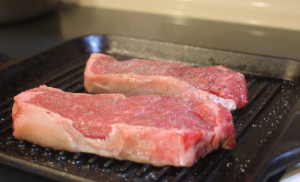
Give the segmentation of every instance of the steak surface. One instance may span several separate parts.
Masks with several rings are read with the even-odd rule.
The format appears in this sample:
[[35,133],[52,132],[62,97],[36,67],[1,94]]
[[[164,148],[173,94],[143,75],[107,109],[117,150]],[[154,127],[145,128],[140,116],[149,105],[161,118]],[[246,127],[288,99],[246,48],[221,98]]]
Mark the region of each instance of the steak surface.
[[220,103],[225,107],[230,110],[243,107],[247,102],[247,88],[245,79],[243,74],[231,70],[223,66],[195,67],[185,64],[181,64],[177,63],[139,59],[133,59],[125,61],[117,61],[114,57],[99,53],[92,53],[88,60],[84,75],[85,82],[84,84],[87,91],[91,93],[122,93],[127,96],[138,95],[151,95],[155,94],[160,95],[169,95],[189,97],[196,97],[203,101],[210,100]]
[[96,95],[65,92],[59,89],[41,86],[18,94],[14,99],[15,101],[12,112],[14,136],[18,139],[24,139],[42,146],[62,150],[66,150],[76,152],[85,152],[118,159],[152,164],[156,166],[172,165],[175,166],[190,166],[194,164],[197,159],[218,148],[220,144],[226,149],[232,149],[235,145],[235,140],[234,129],[231,113],[219,104],[211,102],[203,102],[190,98],[185,98],[168,96],[150,95],[126,97],[121,94],[106,94]]

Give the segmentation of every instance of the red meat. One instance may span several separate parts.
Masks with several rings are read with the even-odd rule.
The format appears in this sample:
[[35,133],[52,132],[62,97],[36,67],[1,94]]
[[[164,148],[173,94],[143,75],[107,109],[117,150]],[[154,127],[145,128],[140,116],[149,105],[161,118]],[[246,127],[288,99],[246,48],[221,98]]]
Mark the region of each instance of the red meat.
[[124,61],[118,61],[114,58],[105,54],[93,53],[88,60],[84,75],[85,79],[85,87],[88,92],[93,93],[122,93],[128,96],[135,95],[149,95],[153,94],[164,95],[187,96],[197,97],[203,101],[210,100],[221,103],[225,107],[230,110],[243,107],[247,102],[247,88],[245,79],[243,74],[231,71],[231,70],[223,66],[195,67],[186,64],[182,64],[171,62],[156,61],[139,59],[135,59]]
[[37,88],[26,91],[16,96],[12,112],[14,136],[19,139],[24,139],[45,147],[51,147],[55,149],[77,152],[85,152],[97,154],[103,156],[145,163],[150,163],[157,166],[171,165],[176,166],[191,166],[200,157],[204,156],[211,151],[218,148],[221,143],[223,148],[230,149],[235,146],[235,141],[234,130],[231,113],[219,104],[211,102],[200,102],[191,98],[186,98],[154,95],[150,96],[138,96],[126,97],[121,94],[107,94],[97,95],[73,93],[64,92],[58,89],[42,86]]

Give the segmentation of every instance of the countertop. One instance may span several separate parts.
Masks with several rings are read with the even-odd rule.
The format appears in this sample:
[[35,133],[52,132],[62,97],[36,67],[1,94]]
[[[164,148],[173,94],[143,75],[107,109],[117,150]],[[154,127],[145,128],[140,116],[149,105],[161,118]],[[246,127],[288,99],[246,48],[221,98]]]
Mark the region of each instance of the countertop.
[[138,12],[132,12],[124,10],[84,7],[77,6],[70,4],[61,4],[56,10],[43,16],[27,21],[4,25],[0,25],[0,52],[11,57],[24,57],[39,53],[65,41],[81,36],[92,34],[110,34],[134,37],[196,46],[255,54],[280,57],[296,60],[300,60],[300,33],[299,31],[258,26],[232,23],[191,18]]

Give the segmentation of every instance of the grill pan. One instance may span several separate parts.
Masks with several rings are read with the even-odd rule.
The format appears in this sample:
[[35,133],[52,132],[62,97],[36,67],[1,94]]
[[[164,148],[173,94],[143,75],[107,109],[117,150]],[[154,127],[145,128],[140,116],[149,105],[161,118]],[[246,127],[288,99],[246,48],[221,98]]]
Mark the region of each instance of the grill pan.
[[[300,117],[300,103],[299,99],[300,91],[299,81],[300,77],[300,62],[292,60],[211,49],[139,39],[135,38],[107,35],[90,35],[71,40],[49,50],[22,60],[14,60],[4,56],[0,57],[0,163],[16,169],[22,170],[57,181],[201,181],[266,181],[273,175],[296,163],[300,162],[300,132],[298,132]],[[12,126],[11,111],[14,96],[23,91],[44,84],[71,92],[85,92],[83,85],[83,72],[86,60],[91,52],[100,52],[110,54],[122,60],[134,57],[161,60],[171,60],[191,63],[196,66],[216,65],[221,64],[245,74],[249,93],[248,97],[249,103],[246,107],[233,112],[236,134],[237,146],[232,150],[219,149],[198,160],[193,167],[155,167],[148,164],[141,164],[128,161],[122,161],[84,153],[75,153],[64,151],[57,151],[24,141],[18,141],[12,135]]]

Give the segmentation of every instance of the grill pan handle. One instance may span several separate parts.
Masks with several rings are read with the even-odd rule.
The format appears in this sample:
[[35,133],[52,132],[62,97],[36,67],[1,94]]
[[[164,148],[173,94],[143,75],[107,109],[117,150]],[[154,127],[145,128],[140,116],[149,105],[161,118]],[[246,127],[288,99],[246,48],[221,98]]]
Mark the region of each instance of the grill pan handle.
[[0,64],[1,66],[2,62],[6,61],[12,58],[8,57],[10,56],[5,55],[0,52]]
[[263,166],[255,180],[256,182],[260,182],[267,181],[269,177],[278,173],[300,162],[300,116],[299,103],[298,101],[297,109],[293,118],[289,123],[287,120],[286,126],[283,130],[278,138],[278,142],[277,143],[271,150],[271,152],[267,160],[268,162]]
[[16,58],[8,56],[0,52],[0,71],[1,71],[9,67],[14,64],[18,63],[21,59],[22,58]]

